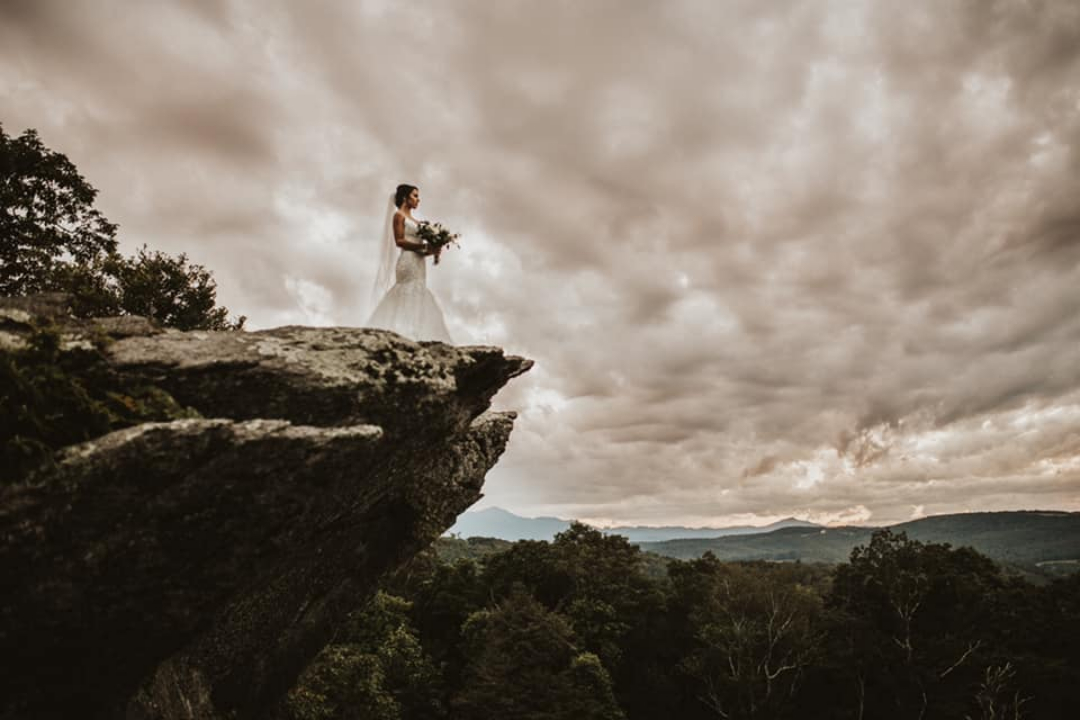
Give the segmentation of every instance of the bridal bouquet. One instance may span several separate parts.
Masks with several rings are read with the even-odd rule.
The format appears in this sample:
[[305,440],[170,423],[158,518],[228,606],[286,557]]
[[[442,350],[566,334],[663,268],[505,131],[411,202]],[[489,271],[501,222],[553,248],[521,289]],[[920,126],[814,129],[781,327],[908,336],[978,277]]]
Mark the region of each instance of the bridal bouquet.
[[[452,233],[444,226],[440,223],[434,223],[426,221],[419,221],[418,226],[417,235],[431,247],[437,250],[439,250],[451,244],[456,244],[460,234]],[[434,263],[438,264],[440,257],[436,254]]]

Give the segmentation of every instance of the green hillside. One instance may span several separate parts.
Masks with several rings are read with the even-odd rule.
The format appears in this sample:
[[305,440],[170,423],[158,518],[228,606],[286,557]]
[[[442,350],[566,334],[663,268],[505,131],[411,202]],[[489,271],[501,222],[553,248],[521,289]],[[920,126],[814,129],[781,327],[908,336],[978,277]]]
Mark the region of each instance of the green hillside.
[[[969,546],[1001,563],[1029,567],[1044,563],[1068,564],[1060,562],[1080,559],[1080,513],[1022,511],[1016,512],[976,513],[934,516],[891,526],[892,530],[906,533],[909,538],[925,542],[948,543],[956,547]],[[721,560],[760,560],[840,563],[847,560],[853,547],[867,544],[875,527],[804,528],[792,527],[754,535],[644,543],[638,545],[644,550],[679,559],[699,558],[708,550]]]

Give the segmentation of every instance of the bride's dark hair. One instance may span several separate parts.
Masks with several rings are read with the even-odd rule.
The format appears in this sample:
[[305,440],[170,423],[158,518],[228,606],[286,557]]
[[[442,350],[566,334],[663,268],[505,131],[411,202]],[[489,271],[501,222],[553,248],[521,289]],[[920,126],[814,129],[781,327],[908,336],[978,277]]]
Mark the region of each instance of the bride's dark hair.
[[395,203],[396,207],[400,208],[405,200],[412,191],[419,189],[416,186],[407,184],[401,184],[397,186],[395,196]]

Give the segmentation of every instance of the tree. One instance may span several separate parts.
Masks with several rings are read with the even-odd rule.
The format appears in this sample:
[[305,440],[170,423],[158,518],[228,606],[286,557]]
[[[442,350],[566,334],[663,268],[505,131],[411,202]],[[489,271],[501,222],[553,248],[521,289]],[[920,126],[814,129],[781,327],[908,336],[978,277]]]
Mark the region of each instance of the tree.
[[241,329],[246,319],[242,316],[233,322],[228,319],[228,308],[216,306],[216,284],[210,272],[200,265],[190,263],[185,253],[174,257],[158,251],[149,251],[145,245],[130,259],[116,261],[110,269],[117,281],[116,303],[121,313],[147,317],[165,326],[185,330],[232,330]]
[[802,678],[816,656],[820,637],[820,599],[813,589],[794,581],[786,567],[755,563],[722,563],[709,552],[702,559],[670,566],[675,607],[685,618],[692,645],[679,667],[696,682],[695,695],[716,718],[781,718],[789,709]]
[[1010,662],[1000,666],[990,666],[986,668],[984,680],[979,686],[975,699],[977,710],[977,716],[965,715],[966,720],[1020,720],[1024,715],[1023,708],[1030,698],[1022,697],[1020,693],[1011,687],[1015,672]]
[[451,563],[440,562],[432,551],[414,558],[392,581],[401,586],[399,594],[409,597],[412,602],[411,615],[426,650],[443,669],[443,677],[447,685],[452,688],[459,686],[467,659],[464,654],[465,648],[461,634],[462,628],[469,616],[482,609],[489,600],[478,579],[479,567],[472,560],[461,558]]
[[662,589],[645,575],[642,551],[622,536],[606,534],[576,521],[551,542],[525,540],[516,542],[506,551],[486,558],[482,580],[493,598],[505,598],[512,588],[520,583],[538,601],[570,623],[578,648],[597,656],[614,681],[616,697],[621,705],[651,703],[662,695],[665,677],[655,669],[668,658],[658,656],[658,649],[668,645],[656,636],[665,598]]
[[407,601],[380,591],[364,609],[353,616],[341,630],[334,643],[326,647],[304,672],[288,696],[286,704],[287,717],[293,720],[424,720],[441,717],[445,714],[440,699],[441,682],[438,671],[424,651],[408,619],[410,605]]
[[115,253],[117,245],[115,237],[117,226],[106,219],[93,205],[97,192],[77,171],[67,157],[45,147],[35,130],[29,129],[16,139],[7,135],[0,124],[0,294],[17,295],[64,289],[57,285],[71,265],[89,265]]
[[[1001,649],[987,666],[979,695],[996,699],[995,706],[1000,710],[1008,700],[1014,708],[1018,704],[1017,695],[1023,700],[1024,716],[1033,718],[1056,717],[1061,708],[1076,707],[1080,702],[1080,605],[1080,572],[1036,587],[1021,580],[1010,579],[1004,592],[991,599],[995,606],[993,622],[986,630]],[[980,709],[971,716],[977,718],[987,715],[982,697],[976,697]]]
[[868,546],[854,548],[849,563],[838,568],[827,601],[834,613],[836,637],[844,637],[857,685],[855,690],[857,717],[960,717],[970,701],[970,688],[976,684],[991,660],[995,599],[1005,584],[994,563],[969,548],[952,549],[948,544],[925,544],[908,539],[905,534],[882,530],[874,533]]
[[613,696],[610,678],[596,655],[578,650],[571,626],[560,616],[546,609],[518,585],[495,609],[477,612],[467,621],[464,633],[470,648],[464,688],[453,700],[454,717],[475,720],[494,718],[509,720],[621,720],[624,716]]
[[32,128],[16,139],[8,136],[0,125],[0,295],[20,295],[56,291],[71,294],[74,315],[84,317],[126,314],[146,316],[164,326],[187,330],[222,330],[241,329],[246,319],[229,320],[227,308],[216,306],[216,285],[210,272],[201,265],[190,263],[185,253],[175,257],[143,246],[133,257],[125,258],[117,252],[116,227],[92,206],[98,192],[81,176],[66,156],[46,148]]

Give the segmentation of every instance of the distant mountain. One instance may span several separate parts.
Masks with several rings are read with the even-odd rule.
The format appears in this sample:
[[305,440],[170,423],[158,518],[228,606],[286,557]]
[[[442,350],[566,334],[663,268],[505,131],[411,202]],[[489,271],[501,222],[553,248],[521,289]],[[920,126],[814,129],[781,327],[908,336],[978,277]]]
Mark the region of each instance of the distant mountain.
[[[1025,566],[1038,566],[1080,559],[1080,513],[1045,511],[1017,511],[939,515],[890,526],[894,532],[905,532],[909,538],[923,542],[948,543],[955,547],[968,546],[1000,562]],[[850,526],[834,528],[785,527],[769,533],[710,539],[676,539],[668,541],[638,543],[642,549],[665,556],[682,559],[698,558],[708,550],[722,560],[765,560],[839,563],[846,561],[855,546],[867,544],[873,532],[879,528]]]
[[788,518],[763,526],[734,526],[719,528],[691,528],[676,526],[653,527],[641,526],[619,526],[601,530],[607,534],[616,534],[625,536],[633,543],[657,542],[678,539],[709,539],[735,535],[748,535],[766,533],[779,529],[792,527],[801,528],[818,528],[822,526],[792,518]]
[[460,515],[455,525],[448,530],[448,534],[457,535],[463,538],[478,537],[496,538],[509,541],[526,540],[552,540],[556,534],[569,528],[570,521],[549,517],[526,518],[497,507],[492,507],[478,511],[468,511]]
[[[475,537],[487,537],[513,541],[525,539],[534,540],[552,540],[556,534],[569,528],[570,521],[552,517],[526,518],[497,507],[463,513],[448,533],[464,538]],[[708,539],[731,535],[741,535],[770,532],[778,529],[791,527],[806,528],[820,528],[821,526],[792,518],[788,518],[765,526],[737,526],[722,528],[691,528],[676,526],[655,527],[639,526],[623,526],[601,529],[605,534],[626,536],[633,543],[656,542],[677,539]]]

